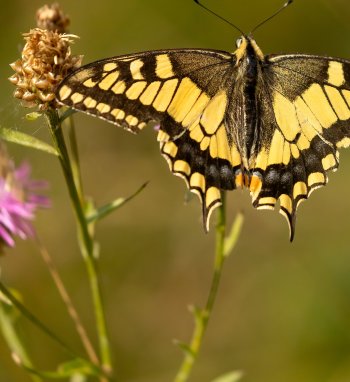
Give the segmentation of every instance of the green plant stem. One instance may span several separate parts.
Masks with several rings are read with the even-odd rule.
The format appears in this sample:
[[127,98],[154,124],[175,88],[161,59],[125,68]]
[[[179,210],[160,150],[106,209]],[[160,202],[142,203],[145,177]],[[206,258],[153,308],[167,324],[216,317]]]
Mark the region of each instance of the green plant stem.
[[82,181],[80,170],[79,159],[79,155],[77,139],[74,124],[73,115],[70,115],[66,120],[67,122],[70,145],[71,151],[70,149],[72,161],[71,159],[71,166],[73,174],[78,195],[82,204],[85,203],[84,196]]
[[194,363],[198,355],[211,313],[213,309],[222,273],[223,266],[225,258],[225,234],[226,230],[225,195],[223,191],[222,196],[222,204],[218,209],[218,220],[216,228],[216,245],[214,265],[214,271],[207,301],[205,308],[201,310],[194,310],[195,318],[195,326],[190,344],[184,347],[185,352],[185,356],[176,376],[174,382],[186,382],[188,379],[192,370]]
[[[32,363],[25,346],[16,328],[16,321],[10,318],[8,314],[6,314],[2,302],[0,302],[0,324],[3,335],[10,349],[12,354],[12,358],[17,362],[15,363],[25,364],[33,367]],[[33,382],[43,382],[43,380],[37,376],[33,375],[29,375]]]
[[111,373],[112,369],[110,349],[107,333],[106,322],[103,306],[101,290],[98,276],[96,259],[94,257],[94,241],[90,234],[81,199],[77,189],[67,148],[61,127],[60,119],[57,110],[47,110],[46,115],[50,129],[55,148],[59,153],[59,158],[77,221],[79,241],[82,254],[86,266],[91,289],[96,321],[102,367],[105,372]]

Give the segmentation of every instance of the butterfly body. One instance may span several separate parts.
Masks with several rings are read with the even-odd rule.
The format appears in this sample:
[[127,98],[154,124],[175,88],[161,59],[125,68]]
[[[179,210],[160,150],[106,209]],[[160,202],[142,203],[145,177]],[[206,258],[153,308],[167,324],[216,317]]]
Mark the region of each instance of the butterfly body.
[[256,153],[259,140],[259,101],[257,94],[259,80],[264,63],[264,57],[261,51],[253,39],[249,37],[243,36],[237,40],[237,49],[232,56],[236,60],[231,77],[236,79],[232,84],[232,94],[231,99],[234,104],[229,108],[232,112],[231,116],[228,113],[226,123],[228,136],[233,136],[239,152],[242,158],[242,172],[246,174],[249,179],[249,170],[252,159]]
[[338,169],[338,149],[350,145],[350,61],[328,57],[297,54],[264,56],[252,36],[243,36],[238,40],[236,52],[231,53],[216,50],[194,49],[177,49],[144,52],[110,58],[86,65],[69,75],[57,89],[58,100],[63,104],[106,120],[136,133],[144,129],[149,121],[155,121],[159,127],[158,136],[161,152],[167,161],[172,172],[184,179],[189,189],[198,194],[202,203],[204,225],[208,231],[210,214],[221,202],[221,191],[247,187],[251,194],[254,208],[263,209],[274,209],[277,203],[289,223],[291,240],[294,234],[296,211],[301,201],[307,198],[313,190],[326,184],[328,171]]

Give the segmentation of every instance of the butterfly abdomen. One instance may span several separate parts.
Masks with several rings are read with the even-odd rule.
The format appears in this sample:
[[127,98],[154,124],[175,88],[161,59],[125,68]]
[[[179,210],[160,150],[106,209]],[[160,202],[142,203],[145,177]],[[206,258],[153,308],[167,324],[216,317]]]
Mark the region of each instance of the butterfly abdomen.
[[246,80],[243,93],[244,101],[244,105],[245,111],[244,111],[246,131],[245,141],[246,151],[247,158],[249,159],[251,155],[253,144],[257,139],[258,133],[257,125],[258,115],[257,101],[256,94],[257,83],[258,65],[257,58],[253,48],[249,43],[247,47],[246,70],[245,78]]
[[251,157],[254,154],[255,148],[259,135],[258,126],[259,128],[259,111],[257,99],[257,82],[259,67],[259,59],[256,52],[249,39],[247,39],[246,47],[243,56],[239,62],[238,72],[239,72],[238,78],[241,83],[237,88],[241,89],[237,97],[241,98],[241,110],[234,117],[236,126],[239,126],[238,139],[237,143],[240,149],[246,172],[248,170]]

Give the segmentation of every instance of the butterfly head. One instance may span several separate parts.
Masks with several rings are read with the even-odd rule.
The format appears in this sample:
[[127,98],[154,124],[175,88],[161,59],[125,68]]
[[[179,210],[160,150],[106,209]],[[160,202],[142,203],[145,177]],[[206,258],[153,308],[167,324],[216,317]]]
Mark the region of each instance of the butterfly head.
[[249,36],[243,35],[236,40],[236,45],[237,49],[234,53],[236,57],[236,65],[238,65],[244,58],[248,58],[249,59],[252,55],[253,56],[259,60],[262,61],[264,60],[264,56],[261,50],[252,36]]

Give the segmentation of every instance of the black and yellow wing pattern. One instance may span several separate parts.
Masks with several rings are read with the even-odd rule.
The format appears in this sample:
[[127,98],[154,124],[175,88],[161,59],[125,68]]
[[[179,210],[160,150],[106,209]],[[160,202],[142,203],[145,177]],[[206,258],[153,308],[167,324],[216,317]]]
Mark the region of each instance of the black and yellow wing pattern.
[[294,234],[296,211],[300,202],[308,197],[313,190],[327,183],[327,171],[338,169],[338,148],[350,145],[350,61],[325,57],[302,55],[276,55],[264,56],[251,36],[243,36],[238,40],[236,52],[232,53],[222,51],[198,49],[185,49],[154,51],[115,57],[88,64],[67,76],[57,89],[57,96],[60,102],[75,109],[94,115],[136,133],[145,128],[149,122],[155,121],[159,128],[158,137],[162,154],[166,159],[172,172],[184,179],[189,189],[198,194],[202,203],[205,230],[209,229],[210,214],[221,202],[221,191],[247,187],[251,193],[254,207],[274,209],[278,203],[289,224],[291,240]]

